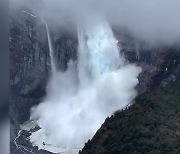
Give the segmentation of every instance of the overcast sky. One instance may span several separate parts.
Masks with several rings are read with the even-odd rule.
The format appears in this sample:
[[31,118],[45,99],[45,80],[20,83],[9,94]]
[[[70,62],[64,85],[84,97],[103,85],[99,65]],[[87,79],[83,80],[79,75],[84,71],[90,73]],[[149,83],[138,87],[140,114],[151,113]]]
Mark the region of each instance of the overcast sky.
[[11,0],[12,7],[26,6],[30,7],[33,11],[44,19],[51,21],[52,25],[62,26],[69,20],[73,21],[75,26],[79,22],[84,18],[88,18],[89,20],[93,20],[98,16],[102,16],[106,18],[110,23],[114,25],[123,26],[127,28],[134,33],[135,36],[139,37],[148,41],[158,41],[170,43],[179,42],[180,38],[180,0],[41,0],[37,1],[33,0]]

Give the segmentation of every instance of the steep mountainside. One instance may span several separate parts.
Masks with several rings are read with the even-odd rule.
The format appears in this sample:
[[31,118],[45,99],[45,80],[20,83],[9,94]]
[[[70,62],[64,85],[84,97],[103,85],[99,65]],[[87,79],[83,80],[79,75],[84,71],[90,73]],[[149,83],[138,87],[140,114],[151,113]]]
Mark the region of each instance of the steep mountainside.
[[[88,141],[80,154],[126,154],[147,153],[151,154],[170,153],[180,153],[180,72],[180,53],[176,52],[174,53],[172,49],[171,52],[167,54],[156,75],[152,78],[153,82],[150,91],[138,96],[132,106],[121,111],[117,112],[111,117],[106,119],[104,123],[94,136],[93,139]],[[166,82],[169,80],[171,82]]]

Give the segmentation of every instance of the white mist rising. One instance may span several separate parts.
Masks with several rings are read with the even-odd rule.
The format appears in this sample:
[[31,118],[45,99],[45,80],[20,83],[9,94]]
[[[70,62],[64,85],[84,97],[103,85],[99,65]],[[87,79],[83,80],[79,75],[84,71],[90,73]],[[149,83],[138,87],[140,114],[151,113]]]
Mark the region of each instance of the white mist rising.
[[117,45],[117,42],[108,23],[103,20],[96,23],[78,26],[78,35],[79,47],[77,64],[73,62],[69,62],[68,68],[66,72],[57,71],[50,80],[47,87],[47,95],[44,101],[37,107],[33,108],[31,118],[36,119],[38,124],[42,129],[39,131],[32,134],[31,141],[36,145],[43,147],[38,145],[38,140],[42,138],[40,145],[42,141],[49,145],[66,149],[81,149],[88,140],[91,139],[96,132],[107,117],[111,115],[117,110],[121,109],[133,101],[136,95],[135,86],[139,83],[137,78],[141,70],[140,68],[133,64],[127,64],[124,58],[121,54]]
[[11,10],[21,8],[25,6],[29,10],[35,14],[40,17],[45,17],[50,21],[51,25],[58,27],[65,28],[70,31],[74,28],[68,26],[70,21],[76,24],[82,17],[92,16],[96,17],[96,12],[101,13],[108,21],[108,22],[117,27],[122,27],[126,28],[131,32],[134,37],[154,46],[162,44],[174,45],[175,44],[180,44],[180,22],[179,18],[180,10],[180,0],[38,0],[10,0],[10,4]]

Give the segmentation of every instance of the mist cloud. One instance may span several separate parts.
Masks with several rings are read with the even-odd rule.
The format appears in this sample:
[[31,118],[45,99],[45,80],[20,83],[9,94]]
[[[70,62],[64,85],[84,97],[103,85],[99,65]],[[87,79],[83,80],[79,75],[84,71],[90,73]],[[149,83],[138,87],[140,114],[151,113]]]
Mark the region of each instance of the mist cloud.
[[[110,26],[106,21],[101,18],[95,23],[89,24],[92,23],[88,21],[83,24],[78,26],[78,39],[79,45],[77,62],[70,62],[68,65],[68,69],[64,72],[59,71],[52,73],[52,77],[47,88],[47,95],[44,101],[39,105],[32,109],[31,120],[37,120],[37,123],[42,129],[36,132],[31,135],[31,142],[40,148],[42,148],[42,143],[43,141],[48,145],[59,147],[66,149],[81,149],[86,141],[92,138],[96,131],[99,129],[105,118],[111,115],[116,111],[121,109],[133,101],[136,95],[135,86],[139,83],[137,78],[141,70],[140,68],[133,64],[128,64],[121,53],[116,40],[113,34]],[[54,68],[54,65],[50,66]]]
[[[31,9],[34,13],[39,15],[44,20],[48,20],[53,25],[57,25],[61,27],[66,25],[69,21],[73,22],[75,26],[79,22],[84,18],[89,18],[89,16],[95,17],[101,14],[113,25],[124,27],[128,28],[135,36],[148,42],[155,42],[157,41],[167,43],[179,43],[180,37],[180,22],[179,18],[180,10],[180,1],[178,0],[125,0],[63,0],[45,0],[39,1],[27,0],[22,3],[22,0],[12,0],[16,4],[16,8],[20,4],[20,6],[28,4]],[[30,1],[37,5],[29,5],[29,1]]]

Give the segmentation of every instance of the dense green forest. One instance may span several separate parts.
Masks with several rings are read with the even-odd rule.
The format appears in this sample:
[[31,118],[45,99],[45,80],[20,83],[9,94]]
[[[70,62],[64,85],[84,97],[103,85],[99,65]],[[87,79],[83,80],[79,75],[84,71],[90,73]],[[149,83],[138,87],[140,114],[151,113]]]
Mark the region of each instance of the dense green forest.
[[96,134],[91,141],[88,141],[85,146],[81,153],[86,154],[95,154],[99,153],[108,154],[146,154],[144,153],[153,154],[163,154],[165,153],[180,154],[180,78],[178,78],[175,83],[171,83],[167,86],[163,88],[159,87],[155,89],[150,92],[147,92],[137,97],[135,101],[136,103],[126,110],[116,113],[113,117],[107,118],[105,122]]

